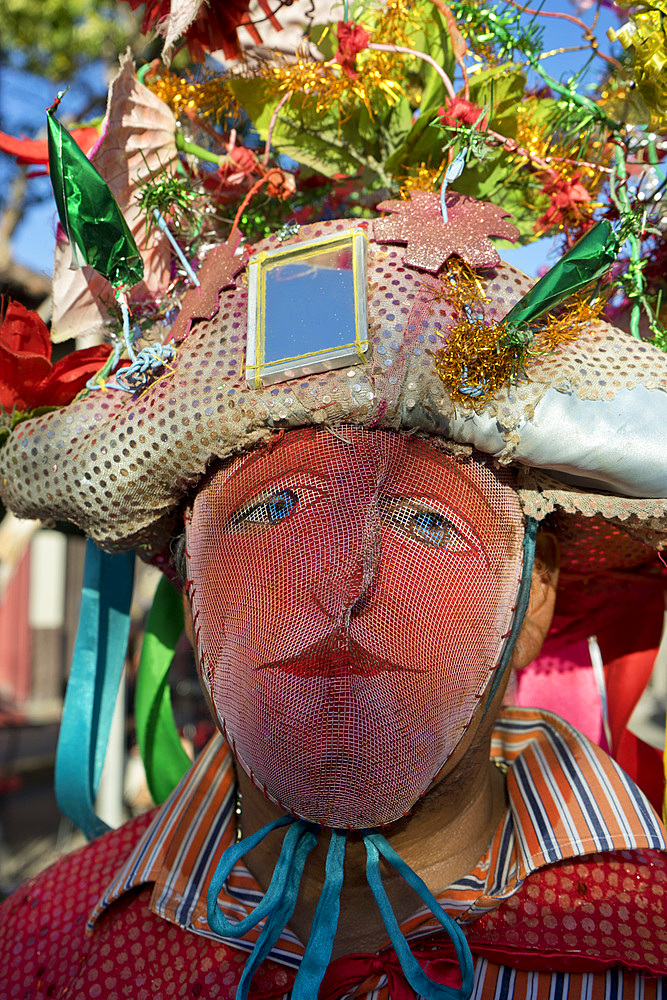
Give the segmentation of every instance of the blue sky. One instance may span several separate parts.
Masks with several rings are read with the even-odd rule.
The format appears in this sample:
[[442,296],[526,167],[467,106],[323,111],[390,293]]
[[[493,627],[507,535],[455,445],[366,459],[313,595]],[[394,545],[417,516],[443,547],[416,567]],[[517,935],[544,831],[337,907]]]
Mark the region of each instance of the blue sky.
[[[15,135],[24,134],[31,138],[46,137],[46,108],[52,104],[59,90],[67,86],[69,81],[63,81],[61,86],[9,65],[0,65],[0,98],[2,102],[2,131]],[[15,260],[32,270],[50,275],[52,271],[57,216],[49,179],[44,176],[31,178],[28,182],[30,192],[45,197],[45,201],[27,212],[21,224],[16,230],[12,246]],[[61,106],[66,116],[76,115],[89,99],[88,91],[73,83]],[[106,88],[102,64],[93,63],[87,70],[89,81],[102,94]],[[12,175],[8,158],[0,157],[0,185],[4,191]]]
[[[52,102],[59,87],[40,78],[6,65],[0,67],[0,98],[2,102],[3,130],[14,134],[22,132],[35,138],[45,126],[45,110]],[[45,203],[37,206],[27,213],[14,238],[13,253],[18,262],[45,274],[51,274],[56,221],[55,206],[50,198]],[[527,246],[503,251],[503,256],[528,274],[535,275],[540,267],[547,262],[553,240],[543,239]],[[544,30],[545,48],[549,49],[578,43],[580,35],[576,26],[549,19],[538,19]],[[545,64],[549,73],[557,79],[566,79],[581,60],[581,54],[569,53],[550,58]],[[75,82],[62,106],[64,114],[75,115],[86,98]],[[608,26],[618,26],[618,19],[609,11],[603,8],[596,34],[609,51],[605,33]],[[567,0],[550,0],[544,6],[548,11],[576,14],[575,5]],[[48,194],[50,187],[47,177],[30,180],[33,190]],[[93,65],[87,73],[103,89],[102,65]],[[9,183],[9,167],[0,160],[0,184],[3,188]],[[596,59],[591,74],[591,83],[595,80],[598,65],[602,68],[602,62]],[[583,16],[588,24],[591,20],[591,11]]]

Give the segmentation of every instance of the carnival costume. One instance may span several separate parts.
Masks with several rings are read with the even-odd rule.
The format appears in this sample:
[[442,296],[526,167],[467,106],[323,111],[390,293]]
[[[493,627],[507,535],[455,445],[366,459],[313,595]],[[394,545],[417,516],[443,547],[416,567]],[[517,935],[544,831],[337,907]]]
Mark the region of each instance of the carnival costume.
[[[611,761],[555,718],[508,708],[497,721],[493,753],[507,773],[509,800],[493,842],[474,870],[435,894],[395,851],[386,836],[428,794],[504,681],[527,608],[538,526],[546,518],[560,536],[566,568],[585,538],[602,533],[619,566],[650,564],[667,534],[667,359],[658,349],[610,326],[567,297],[608,271],[621,237],[601,222],[536,286],[500,258],[489,237],[513,238],[514,228],[503,208],[444,190],[441,195],[417,190],[403,202],[383,201],[384,217],[295,225],[248,247],[235,234],[207,254],[166,338],[149,330],[143,366],[127,344],[131,365],[67,406],[16,425],[0,455],[2,499],[17,515],[73,521],[111,557],[118,576],[109,582],[106,559],[91,549],[78,669],[68,700],[58,774],[62,799],[92,835],[101,831],[91,811],[103,737],[93,709],[79,729],[71,724],[81,703],[111,699],[129,558],[133,550],[182,582],[191,607],[201,679],[227,746],[218,737],[162,807],[66,860],[3,905],[3,926],[35,937],[36,974],[47,995],[290,997],[457,998],[610,989],[661,993],[665,961],[665,833],[642,794]],[[338,919],[346,846],[353,837],[366,847],[368,882],[391,941],[380,953],[330,960]],[[307,857],[322,836],[329,842],[323,885],[308,941],[301,944],[289,927]],[[236,838],[230,752],[251,781],[281,813],[242,841]],[[264,894],[241,863],[245,854],[285,827],[272,881]],[[422,899],[419,914],[399,926],[382,883],[389,864]],[[75,246],[88,239],[62,202],[61,219]],[[70,879],[81,896],[45,920]],[[56,942],[74,927],[70,951],[54,972]],[[620,883],[616,909],[594,887]],[[133,259],[123,258],[124,274],[108,275],[117,286],[127,282]],[[83,902],[94,911],[86,939],[80,921]],[[164,703],[159,681],[149,716]],[[66,143],[51,120],[53,145]]]

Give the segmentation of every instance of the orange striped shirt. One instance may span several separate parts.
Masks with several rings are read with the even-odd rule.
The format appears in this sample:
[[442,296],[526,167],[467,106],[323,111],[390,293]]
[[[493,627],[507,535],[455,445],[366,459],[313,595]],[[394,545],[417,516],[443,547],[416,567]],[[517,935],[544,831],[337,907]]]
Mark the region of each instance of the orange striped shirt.
[[[642,793],[606,754],[558,717],[546,712],[516,707],[502,710],[492,739],[492,757],[507,770],[507,808],[488,849],[471,872],[442,891],[437,897],[444,910],[464,924],[499,906],[518,889],[526,877],[547,864],[601,852],[648,848],[663,850],[667,847],[665,830]],[[153,883],[151,910],[167,920],[200,935],[217,939],[206,919],[206,891],[221,855],[236,839],[234,773],[229,749],[221,737],[216,735],[160,810],[91,915],[88,928],[112,902],[136,886]],[[584,974],[526,973],[477,959],[474,1000],[532,997],[550,982],[549,995],[558,999],[619,1000],[623,990],[614,986],[616,973]],[[217,902],[230,919],[246,917],[263,896],[260,888],[244,864],[236,864]],[[269,957],[295,969],[303,956],[304,946],[287,927]],[[440,929],[429,910],[421,909],[400,926],[404,935],[413,942]],[[648,980],[637,994],[635,976],[625,973],[625,985],[638,1000],[650,1000],[657,995]],[[233,947],[251,951],[261,929],[261,924],[239,939],[221,939]],[[368,1000],[387,1000],[386,985],[362,994]]]

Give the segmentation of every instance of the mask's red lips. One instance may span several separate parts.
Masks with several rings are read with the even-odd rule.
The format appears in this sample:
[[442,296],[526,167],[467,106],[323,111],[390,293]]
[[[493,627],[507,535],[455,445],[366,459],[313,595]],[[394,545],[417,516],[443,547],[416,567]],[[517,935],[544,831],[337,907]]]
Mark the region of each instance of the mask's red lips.
[[348,677],[354,675],[368,677],[387,672],[413,672],[386,659],[372,654],[365,649],[342,629],[337,629],[289,658],[261,663],[256,669],[261,670],[274,669],[300,677]]

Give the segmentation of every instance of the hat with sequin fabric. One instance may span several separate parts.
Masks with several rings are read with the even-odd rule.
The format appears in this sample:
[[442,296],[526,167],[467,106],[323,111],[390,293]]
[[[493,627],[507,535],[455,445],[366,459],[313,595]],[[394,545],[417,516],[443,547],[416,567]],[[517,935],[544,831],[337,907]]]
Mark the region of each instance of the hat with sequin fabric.
[[[211,466],[292,427],[346,425],[432,434],[472,447],[518,469],[519,494],[525,512],[539,520],[555,509],[614,520],[653,546],[662,547],[667,531],[667,449],[663,446],[667,401],[667,357],[652,346],[597,320],[573,320],[556,346],[526,351],[521,369],[497,386],[472,371],[479,353],[447,360],[461,320],[478,329],[495,327],[532,287],[529,278],[500,260],[487,235],[512,236],[503,210],[459,195],[451,196],[449,226],[442,226],[437,196],[422,195],[409,227],[393,203],[382,205],[396,214],[372,221],[331,221],[303,227],[286,238],[274,235],[240,254],[230,243],[214,248],[200,268],[201,287],[189,290],[170,336],[177,349],[174,360],[134,392],[95,388],[65,407],[21,423],[10,436],[0,458],[2,497],[18,516],[71,520],[102,547],[113,552],[137,547],[145,558],[161,558],[179,524],[182,504]],[[427,237],[413,239],[416,218]],[[277,343],[286,327],[289,346]]]

